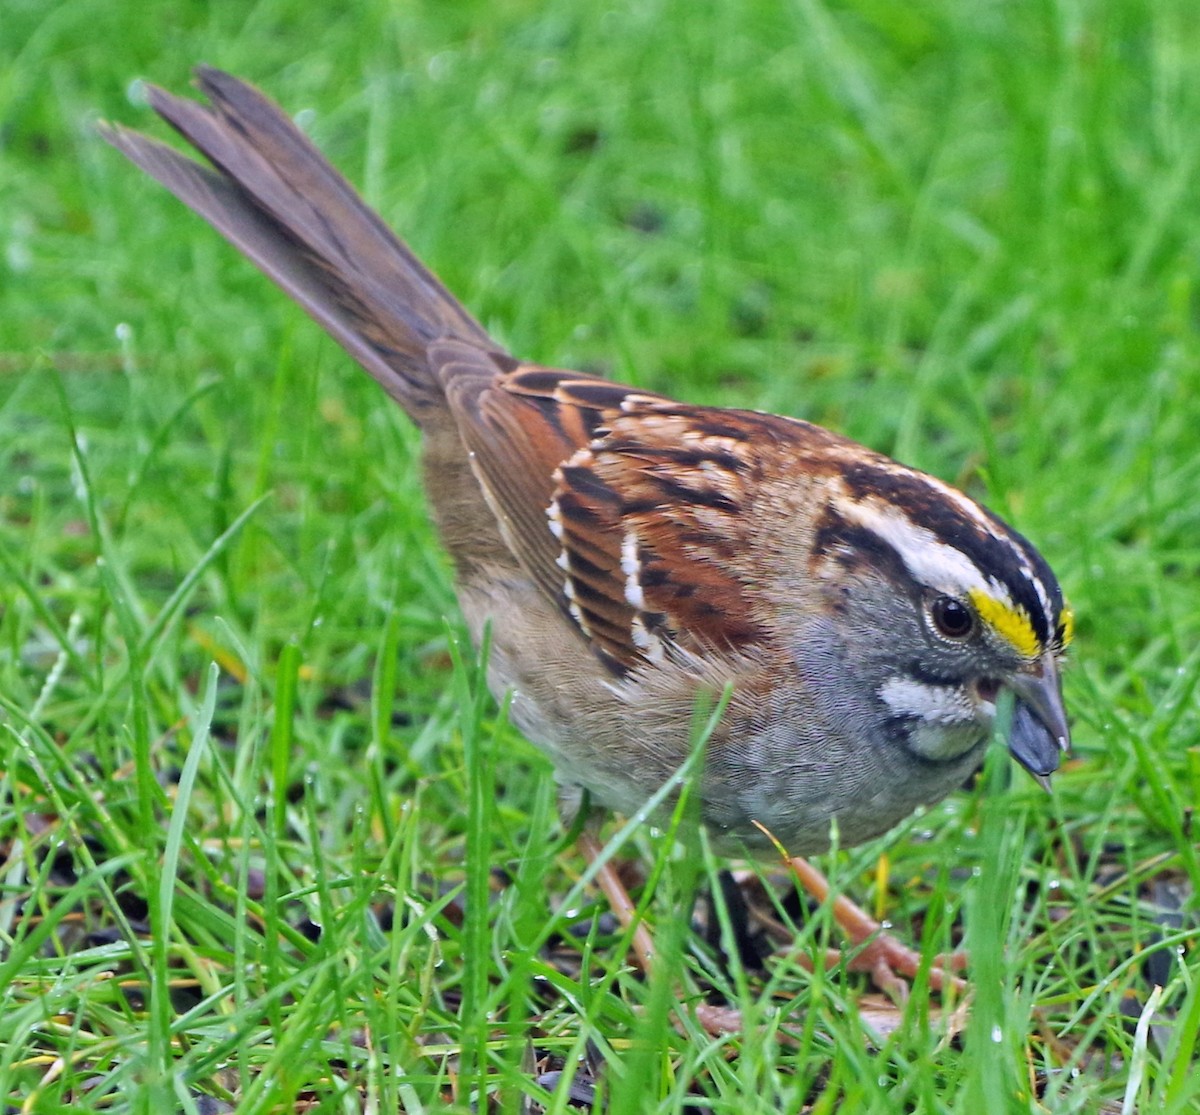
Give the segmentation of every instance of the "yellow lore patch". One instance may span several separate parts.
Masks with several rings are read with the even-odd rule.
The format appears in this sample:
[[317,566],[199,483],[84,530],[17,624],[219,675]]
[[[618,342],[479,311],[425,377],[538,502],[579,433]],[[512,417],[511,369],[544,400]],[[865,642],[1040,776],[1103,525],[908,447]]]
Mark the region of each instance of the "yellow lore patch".
[[1039,654],[1041,647],[1026,610],[1000,601],[977,589],[969,591],[969,597],[980,618],[1001,637],[1027,658],[1034,658]]
[[1064,648],[1070,644],[1073,638],[1074,628],[1074,613],[1070,606],[1064,605],[1059,617],[1059,625],[1062,632],[1061,641]]

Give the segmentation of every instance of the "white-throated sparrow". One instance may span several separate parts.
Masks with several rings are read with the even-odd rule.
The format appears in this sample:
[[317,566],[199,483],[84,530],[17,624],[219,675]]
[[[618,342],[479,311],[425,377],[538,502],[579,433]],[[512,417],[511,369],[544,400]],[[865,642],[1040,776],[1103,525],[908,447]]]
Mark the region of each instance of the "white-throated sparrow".
[[1052,571],[1031,544],[996,517],[948,485],[807,422],[749,411],[693,406],[582,374],[525,364],[508,355],[371,211],[276,105],[236,78],[202,67],[197,78],[212,107],[149,89],[150,105],[212,162],[211,170],[136,132],[106,127],[106,138],[211,223],[306,309],[376,379],[422,429],[427,489],[442,541],[453,558],[462,612],[475,639],[491,623],[490,685],[497,696],[511,691],[511,719],[554,760],[560,777],[621,812],[639,808],[685,761],[696,698],[732,687],[728,705],[708,748],[697,797],[706,825],[729,850],[765,845],[759,824],[795,854],[824,850],[834,821],[845,845],[863,841],[960,785],[982,760],[1002,689],[1015,693],[1011,753],[1040,780],[1055,770],[1069,737],[1059,686],[1059,659],[1070,636],[1071,617]]

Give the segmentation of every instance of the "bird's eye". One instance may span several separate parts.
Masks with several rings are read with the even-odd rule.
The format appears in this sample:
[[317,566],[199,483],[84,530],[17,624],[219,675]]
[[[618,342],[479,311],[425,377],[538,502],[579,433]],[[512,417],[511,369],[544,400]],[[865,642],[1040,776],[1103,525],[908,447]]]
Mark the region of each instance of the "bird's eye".
[[940,634],[951,639],[962,640],[972,633],[975,624],[973,612],[962,602],[950,596],[938,596],[932,603],[930,613],[934,625]]

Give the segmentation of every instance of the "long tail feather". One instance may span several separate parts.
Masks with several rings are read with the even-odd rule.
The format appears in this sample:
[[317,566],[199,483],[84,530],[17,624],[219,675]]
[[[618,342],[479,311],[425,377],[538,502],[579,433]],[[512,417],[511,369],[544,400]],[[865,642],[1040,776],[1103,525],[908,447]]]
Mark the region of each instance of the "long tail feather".
[[196,81],[212,106],[174,96],[154,86],[149,89],[149,104],[214,165],[210,170],[157,141],[119,126],[102,125],[102,134],[114,146],[204,218],[306,309],[419,423],[428,408],[442,406],[440,386],[428,367],[427,348],[440,338],[467,341],[489,350],[500,349],[465,309],[368,206],[281,109],[248,84],[213,68],[199,67]]

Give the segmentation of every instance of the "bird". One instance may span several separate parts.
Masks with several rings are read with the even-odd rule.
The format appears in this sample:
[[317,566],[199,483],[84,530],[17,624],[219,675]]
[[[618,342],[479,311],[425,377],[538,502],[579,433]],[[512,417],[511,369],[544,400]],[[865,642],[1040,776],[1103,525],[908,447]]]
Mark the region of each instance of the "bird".
[[1010,754],[1045,787],[1071,742],[1060,678],[1074,620],[1057,578],[1034,545],[995,514],[952,486],[813,423],[753,410],[694,405],[593,375],[522,361],[497,342],[368,205],[281,108],[251,84],[203,65],[194,74],[207,103],[146,85],[149,106],[208,161],[204,166],[173,147],[120,125],[101,124],[104,138],[209,223],[305,309],[394,399],[421,431],[424,482],[436,530],[451,560],[461,615],[476,646],[488,638],[488,684],[518,729],[551,759],[559,782],[626,816],[637,811],[688,762],[697,704],[720,702],[720,712],[688,792],[716,849],[731,855],[808,855],[869,840],[957,788],[980,766],[1006,690],[1011,695]]

